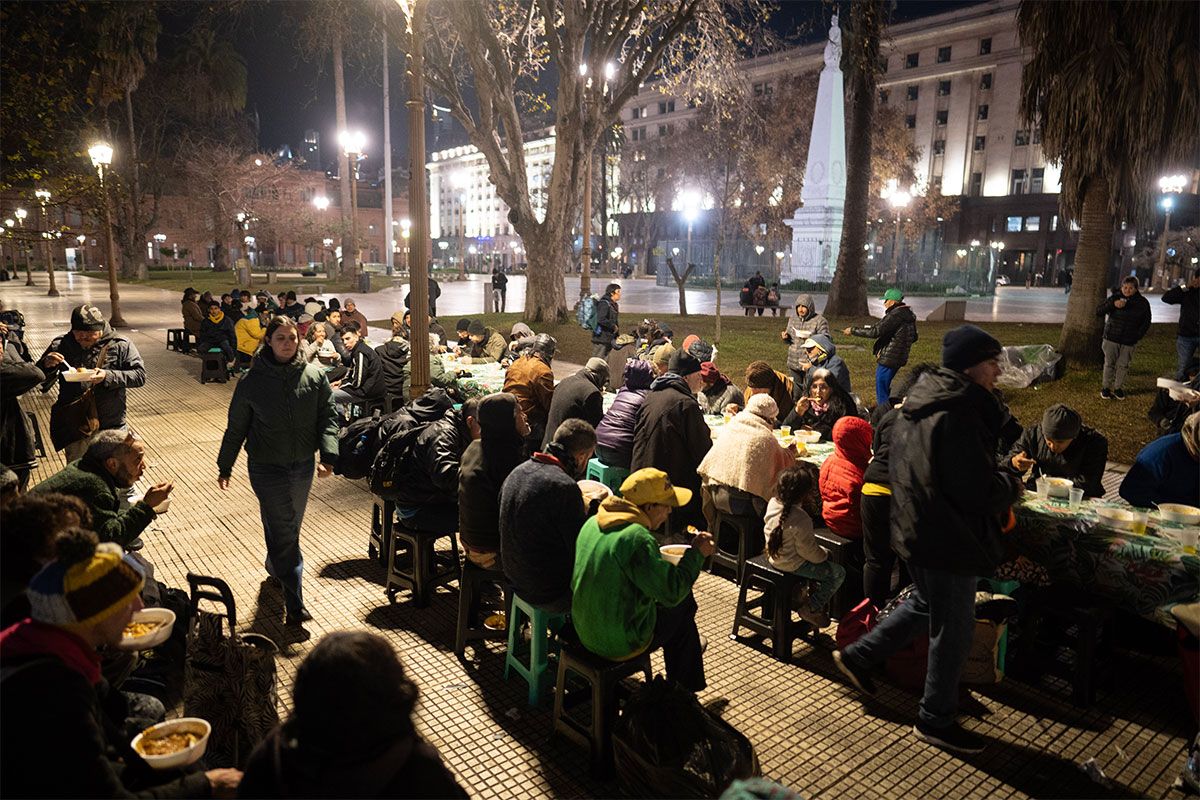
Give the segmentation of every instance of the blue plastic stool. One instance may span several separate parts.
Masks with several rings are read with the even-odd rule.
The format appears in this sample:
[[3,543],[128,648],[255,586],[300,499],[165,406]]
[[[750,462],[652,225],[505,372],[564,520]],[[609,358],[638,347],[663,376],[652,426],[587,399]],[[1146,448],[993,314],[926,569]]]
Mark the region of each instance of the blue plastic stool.
[[630,470],[605,464],[597,458],[593,457],[588,463],[585,477],[590,480],[598,481],[606,486],[619,496],[621,483],[631,474]]
[[[533,706],[539,705],[543,685],[549,677],[549,649],[551,641],[551,632],[560,629],[567,619],[567,614],[554,614],[543,611],[524,601],[513,592],[510,610],[507,621],[508,633],[505,659],[504,678],[508,679],[511,667],[528,682],[528,705]],[[522,660],[522,654],[518,649],[524,619],[530,622],[530,639],[528,664]]]

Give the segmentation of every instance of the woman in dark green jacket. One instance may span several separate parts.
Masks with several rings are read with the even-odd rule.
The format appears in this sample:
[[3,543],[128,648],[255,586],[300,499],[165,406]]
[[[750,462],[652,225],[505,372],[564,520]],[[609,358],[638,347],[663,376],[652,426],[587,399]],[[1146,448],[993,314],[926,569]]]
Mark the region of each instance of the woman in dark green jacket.
[[321,368],[306,363],[299,350],[299,334],[292,319],[278,315],[270,321],[264,336],[265,345],[254,358],[249,373],[240,380],[232,398],[227,425],[218,457],[219,487],[226,490],[238,452],[245,445],[249,480],[260,504],[267,549],[266,569],[283,587],[288,625],[298,625],[312,618],[303,605],[301,583],[303,565],[299,536],[314,473],[314,451],[320,451],[320,464],[315,468],[320,478],[330,475],[338,454],[337,419],[331,389]]

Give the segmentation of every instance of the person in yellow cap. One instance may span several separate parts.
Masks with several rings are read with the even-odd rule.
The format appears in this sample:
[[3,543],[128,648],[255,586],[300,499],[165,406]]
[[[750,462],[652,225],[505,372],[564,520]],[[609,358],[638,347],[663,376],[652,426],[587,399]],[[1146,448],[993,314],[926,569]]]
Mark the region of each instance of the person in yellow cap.
[[632,473],[620,486],[622,497],[610,496],[601,502],[598,513],[585,523],[578,538],[572,580],[572,620],[579,639],[587,649],[604,658],[621,662],[662,646],[668,678],[692,693],[706,688],[702,656],[703,648],[695,622],[697,606],[691,592],[705,558],[716,550],[710,533],[697,533],[676,565],[665,560],[651,531],[663,525],[673,509],[688,505],[693,491],[673,486],[665,471],[645,467]]

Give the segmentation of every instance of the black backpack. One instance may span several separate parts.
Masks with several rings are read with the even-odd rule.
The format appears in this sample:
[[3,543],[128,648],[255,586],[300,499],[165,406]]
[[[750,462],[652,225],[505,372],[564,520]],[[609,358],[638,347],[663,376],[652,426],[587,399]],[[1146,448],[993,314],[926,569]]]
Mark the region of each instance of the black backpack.
[[442,418],[453,405],[452,399],[443,389],[433,388],[384,420],[379,426],[379,442],[369,469],[370,492],[384,499],[395,499],[405,464],[421,431],[431,423]]
[[340,429],[338,437],[339,454],[334,467],[334,474],[351,479],[367,478],[372,463],[380,447],[379,432],[381,424],[381,414],[377,409],[371,416],[357,419]]

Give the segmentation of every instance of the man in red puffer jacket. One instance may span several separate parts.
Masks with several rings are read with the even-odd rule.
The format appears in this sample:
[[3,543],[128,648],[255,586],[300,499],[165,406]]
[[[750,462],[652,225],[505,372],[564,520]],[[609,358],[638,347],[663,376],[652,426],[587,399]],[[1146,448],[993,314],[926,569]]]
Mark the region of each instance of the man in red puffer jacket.
[[837,420],[831,433],[835,451],[821,466],[819,484],[824,520],[830,531],[847,539],[860,542],[862,535],[860,505],[865,470],[871,458],[872,426],[861,418],[847,416]]

